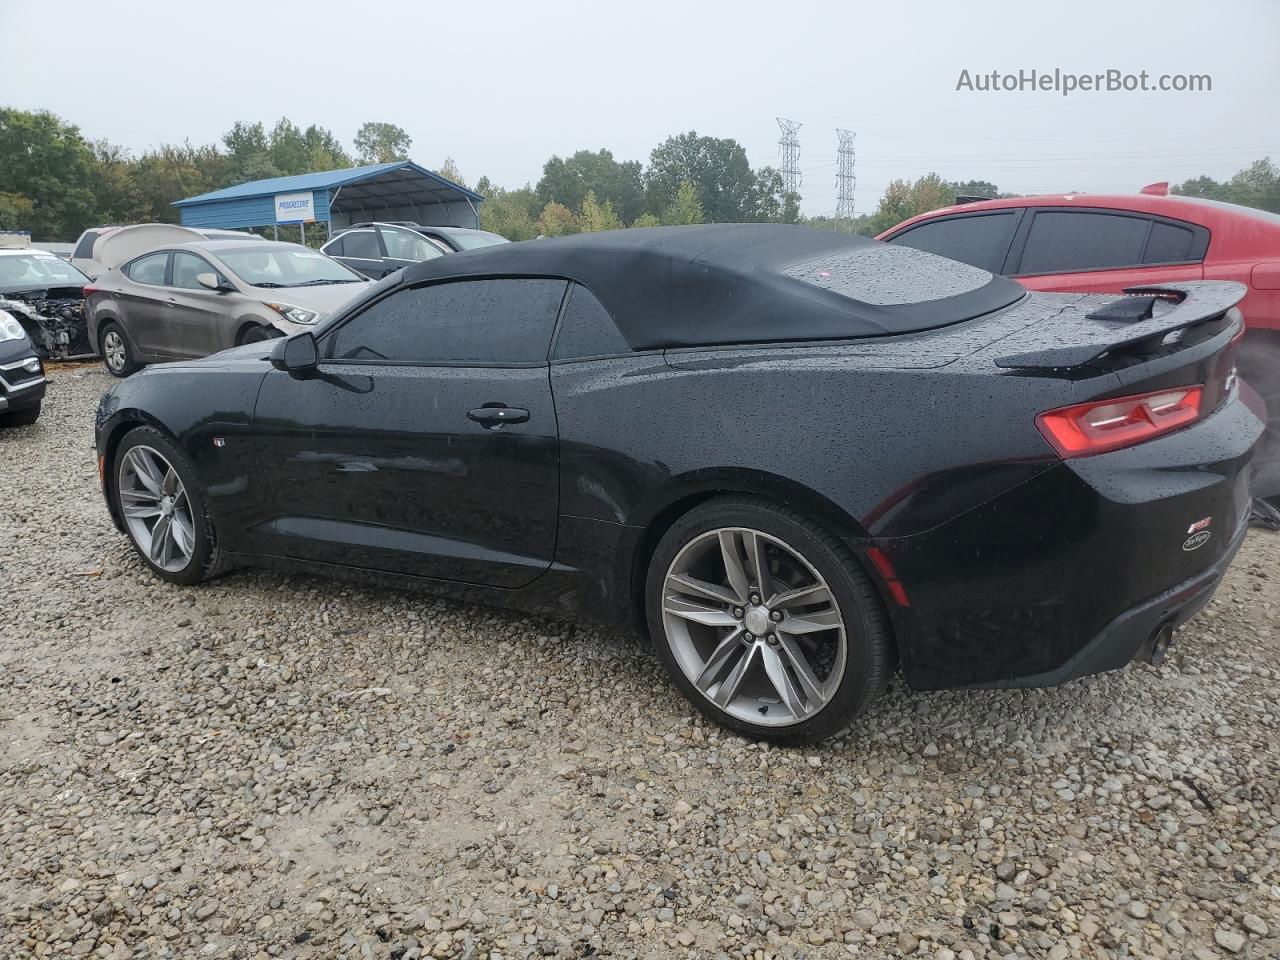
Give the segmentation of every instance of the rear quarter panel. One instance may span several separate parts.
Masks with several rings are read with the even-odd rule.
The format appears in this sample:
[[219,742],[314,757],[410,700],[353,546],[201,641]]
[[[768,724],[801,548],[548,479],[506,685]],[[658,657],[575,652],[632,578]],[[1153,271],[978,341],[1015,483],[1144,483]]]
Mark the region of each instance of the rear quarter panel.
[[761,349],[675,351],[552,365],[552,382],[561,437],[561,513],[588,519],[643,526],[673,501],[693,490],[766,488],[782,501],[804,496],[848,537],[903,535],[933,521],[929,518],[966,509],[1051,466],[1056,460],[1034,426],[1035,414],[1062,399],[1070,387],[1052,380],[994,376],[989,365],[968,369],[945,361],[934,367],[896,368],[890,361],[853,350],[768,347]]

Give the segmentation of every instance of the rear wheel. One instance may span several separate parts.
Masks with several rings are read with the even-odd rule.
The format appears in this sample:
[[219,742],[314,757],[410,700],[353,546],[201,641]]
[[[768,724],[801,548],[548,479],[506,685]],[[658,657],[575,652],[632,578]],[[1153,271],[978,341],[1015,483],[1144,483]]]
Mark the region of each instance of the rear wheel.
[[1257,495],[1280,507],[1280,339],[1264,339],[1255,335],[1245,338],[1238,360],[1239,374],[1262,398],[1266,404],[1268,413],[1268,424],[1259,448],[1255,455],[1252,477],[1253,491]]
[[135,358],[127,337],[120,326],[113,321],[104,325],[99,335],[99,349],[105,365],[110,373],[117,377],[125,377],[136,371],[140,367]]
[[174,583],[193,584],[214,576],[222,569],[223,563],[203,492],[193,467],[183,452],[163,434],[150,427],[139,427],[127,433],[115,453],[112,490],[115,506],[136,551],[150,568],[161,577]]
[[42,405],[38,403],[33,406],[0,414],[0,427],[16,427],[34,424],[38,419]]
[[785,744],[812,742],[842,730],[882,692],[891,663],[891,642],[885,614],[873,587],[843,544],[817,523],[793,510],[756,498],[724,498],[705,503],[678,520],[660,541],[650,564],[646,593],[648,623],[654,646],[675,683],[696,708],[720,724],[745,735]]

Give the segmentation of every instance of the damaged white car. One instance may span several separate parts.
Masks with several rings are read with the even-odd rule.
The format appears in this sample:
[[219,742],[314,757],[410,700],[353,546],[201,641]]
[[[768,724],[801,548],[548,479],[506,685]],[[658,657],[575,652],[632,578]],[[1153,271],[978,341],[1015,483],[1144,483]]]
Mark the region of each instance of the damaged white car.
[[52,253],[33,249],[0,249],[0,308],[20,324],[41,359],[65,359],[96,356],[96,351],[88,338],[83,289],[90,281],[77,268]]

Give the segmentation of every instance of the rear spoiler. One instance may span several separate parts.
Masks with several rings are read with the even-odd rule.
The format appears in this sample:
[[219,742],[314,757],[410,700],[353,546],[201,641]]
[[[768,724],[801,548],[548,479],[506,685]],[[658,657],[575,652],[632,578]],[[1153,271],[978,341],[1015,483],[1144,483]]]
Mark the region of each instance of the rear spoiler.
[[1117,349],[1153,339],[1161,339],[1170,333],[1216,318],[1235,306],[1247,292],[1246,286],[1238,282],[1215,281],[1192,282],[1128,288],[1122,298],[1103,304],[1086,314],[1068,319],[1060,316],[1047,319],[1045,323],[1062,323],[1059,340],[1068,345],[1038,349],[996,358],[996,366],[1010,369],[1061,369],[1081,366]]

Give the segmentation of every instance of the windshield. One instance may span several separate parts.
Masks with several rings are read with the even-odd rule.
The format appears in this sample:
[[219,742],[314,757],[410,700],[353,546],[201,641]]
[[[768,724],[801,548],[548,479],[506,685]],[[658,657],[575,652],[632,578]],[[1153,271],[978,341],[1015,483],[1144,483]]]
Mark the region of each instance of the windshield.
[[466,250],[500,244],[509,243],[507,239],[497,234],[481,231],[464,233],[456,233],[450,234],[450,239],[462,249]]
[[54,255],[33,253],[28,254],[0,256],[0,288],[12,289],[60,286],[84,286],[90,282],[86,276],[69,263]]
[[218,252],[219,259],[240,279],[251,286],[271,288],[361,282],[363,277],[321,253],[301,248],[288,248],[276,247],[265,249],[247,247],[243,249]]

